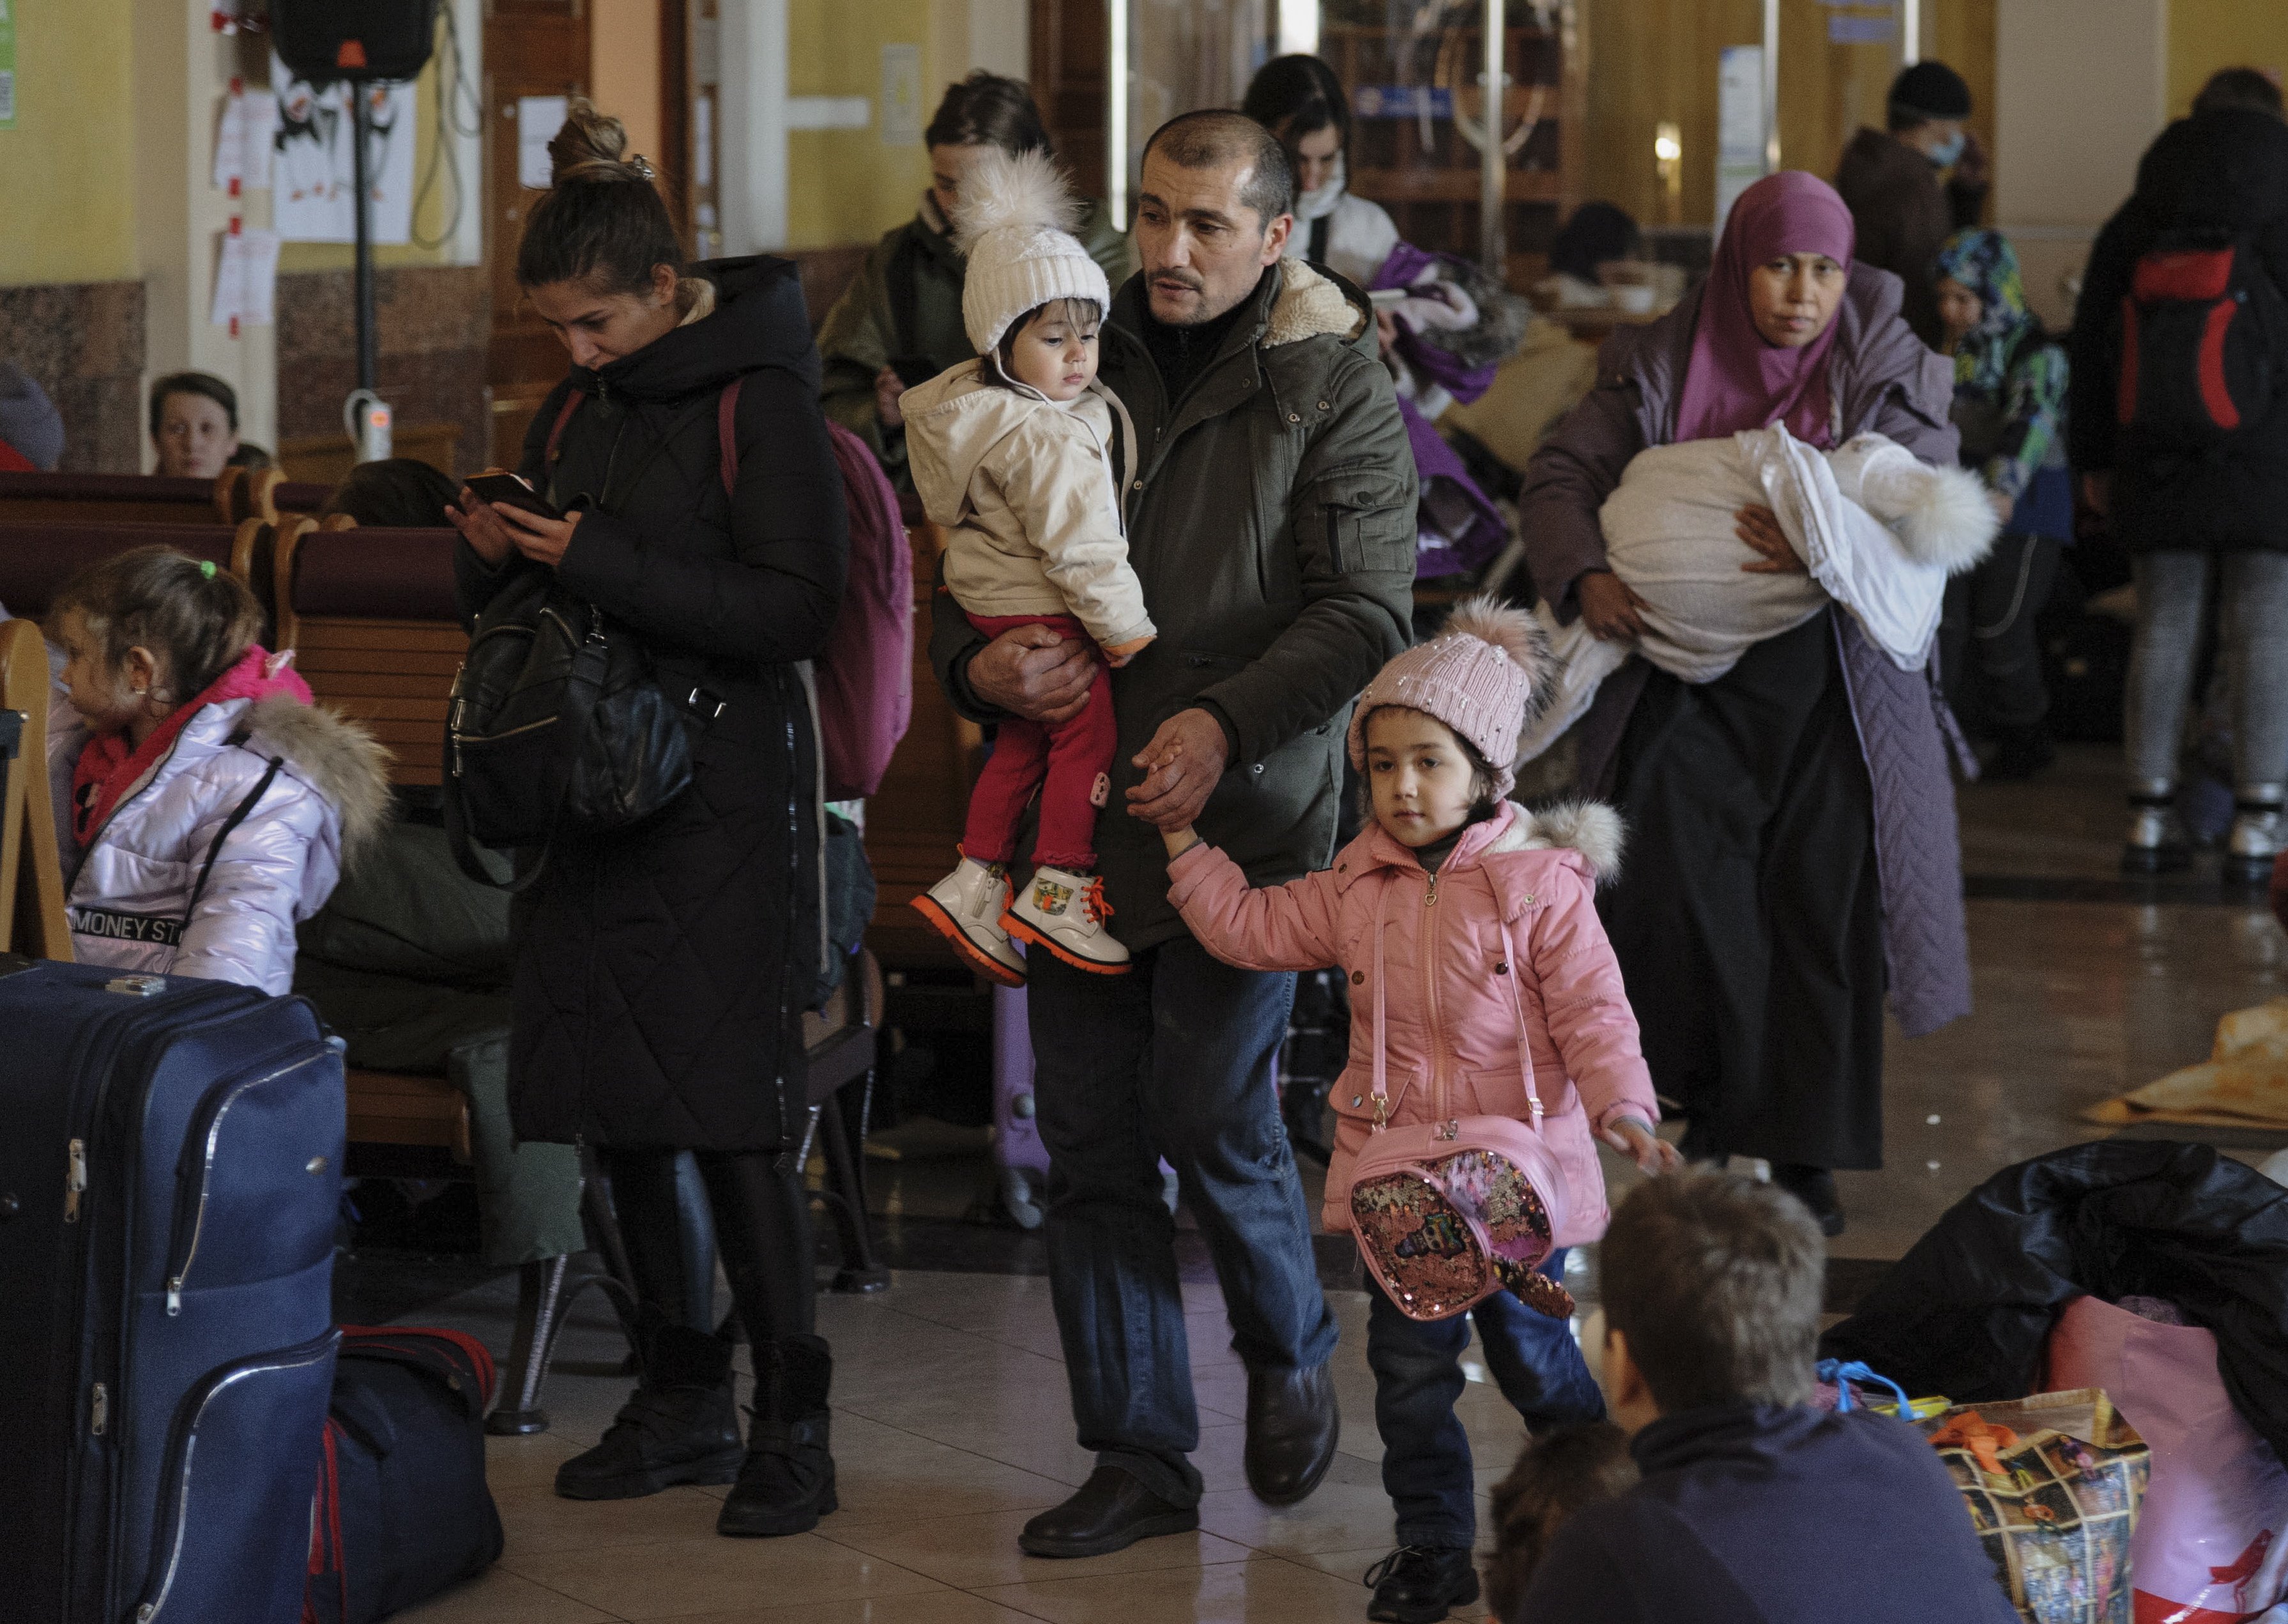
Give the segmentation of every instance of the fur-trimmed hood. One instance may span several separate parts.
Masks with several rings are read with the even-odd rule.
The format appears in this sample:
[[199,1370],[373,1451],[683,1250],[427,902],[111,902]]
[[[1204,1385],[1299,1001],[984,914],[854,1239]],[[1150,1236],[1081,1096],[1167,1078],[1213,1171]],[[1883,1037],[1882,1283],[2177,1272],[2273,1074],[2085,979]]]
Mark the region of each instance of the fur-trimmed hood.
[[1319,336],[1331,336],[1352,341],[1372,324],[1372,306],[1361,297],[1356,302],[1340,282],[1299,259],[1283,259],[1280,263],[1282,282],[1261,337],[1262,346],[1271,348]]
[[340,817],[345,862],[354,863],[379,834],[388,820],[392,794],[388,773],[391,754],[368,729],[329,707],[304,702],[280,693],[254,701],[244,714],[250,748],[260,754],[278,757],[334,807]]
[[[1467,829],[1442,865],[1440,872],[1482,862],[1490,867],[1507,867],[1497,860],[1521,854],[1553,852],[1566,854],[1591,883],[1615,882],[1619,875],[1625,845],[1625,827],[1618,812],[1606,803],[1573,799],[1537,812],[1509,800],[1501,803],[1494,817]],[[1337,868],[1342,890],[1380,867],[1418,867],[1411,851],[1371,821],[1338,857]]]

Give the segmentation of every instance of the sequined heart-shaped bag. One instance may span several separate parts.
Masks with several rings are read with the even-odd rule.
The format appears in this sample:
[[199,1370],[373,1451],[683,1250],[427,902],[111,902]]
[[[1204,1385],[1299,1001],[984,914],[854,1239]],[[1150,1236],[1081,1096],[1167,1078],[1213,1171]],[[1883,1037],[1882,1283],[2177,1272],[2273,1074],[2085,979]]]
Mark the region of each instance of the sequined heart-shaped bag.
[[1373,1137],[1356,1160],[1349,1200],[1354,1233],[1368,1270],[1400,1311],[1418,1320],[1448,1319],[1505,1287],[1541,1312],[1569,1318],[1575,1304],[1561,1285],[1538,1271],[1566,1216],[1565,1184],[1554,1159],[1532,1126],[1506,1117],[1471,1116],[1447,1122],[1387,1128]]

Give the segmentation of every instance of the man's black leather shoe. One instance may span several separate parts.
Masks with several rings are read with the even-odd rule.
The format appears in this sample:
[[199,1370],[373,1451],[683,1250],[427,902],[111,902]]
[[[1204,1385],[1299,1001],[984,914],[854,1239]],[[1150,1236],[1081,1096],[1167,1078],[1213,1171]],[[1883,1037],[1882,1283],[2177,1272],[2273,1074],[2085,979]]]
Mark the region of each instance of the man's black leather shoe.
[[1470,1549],[1405,1545],[1368,1571],[1363,1581],[1375,1589],[1367,1617],[1382,1624],[1433,1624],[1448,1617],[1451,1608],[1477,1601],[1481,1586]]
[[1027,1554],[1039,1557],[1072,1558],[1107,1555],[1149,1537],[1195,1531],[1200,1525],[1196,1507],[1180,1507],[1161,1498],[1129,1472],[1109,1464],[1100,1464],[1086,1483],[1065,1502],[1029,1520],[1019,1536],[1020,1549]]
[[1333,1460],[1339,1437],[1339,1416],[1330,1367],[1325,1362],[1309,1368],[1250,1368],[1245,1422],[1244,1469],[1249,1486],[1259,1499],[1275,1507],[1293,1504],[1306,1499],[1320,1484]]

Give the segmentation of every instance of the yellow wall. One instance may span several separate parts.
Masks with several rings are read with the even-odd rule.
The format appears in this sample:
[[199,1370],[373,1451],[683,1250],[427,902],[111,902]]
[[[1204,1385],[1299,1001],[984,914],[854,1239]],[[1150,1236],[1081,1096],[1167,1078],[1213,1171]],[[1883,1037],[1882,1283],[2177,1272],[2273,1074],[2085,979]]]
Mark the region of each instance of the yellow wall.
[[0,285],[131,279],[137,274],[131,160],[130,0],[85,0],[66,8],[39,0],[7,0],[17,30],[17,115],[13,129],[0,130]]
[[2170,0],[2168,24],[2168,107],[2170,118],[2186,116],[2196,94],[2211,74],[2225,67],[2251,66],[2280,76],[2288,67],[2288,6],[2280,0]]
[[789,95],[864,96],[873,106],[873,121],[864,129],[791,131],[789,135],[788,246],[800,248],[869,241],[910,218],[929,174],[926,149],[919,145],[890,147],[881,141],[881,47],[887,43],[912,44],[922,48],[922,120],[926,124],[950,76],[966,64],[941,69],[933,53],[932,0],[792,0],[790,7]]

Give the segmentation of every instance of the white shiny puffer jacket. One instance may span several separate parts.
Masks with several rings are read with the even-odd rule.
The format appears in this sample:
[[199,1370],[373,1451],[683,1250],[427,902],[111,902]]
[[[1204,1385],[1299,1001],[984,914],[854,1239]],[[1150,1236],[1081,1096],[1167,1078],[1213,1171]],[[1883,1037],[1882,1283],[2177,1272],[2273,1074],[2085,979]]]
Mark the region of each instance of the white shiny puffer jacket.
[[[209,703],[185,725],[172,749],[124,796],[83,851],[75,845],[68,816],[60,828],[74,951],[78,962],[133,971],[226,979],[279,995],[290,989],[298,923],[322,907],[336,886],[345,854],[380,826],[389,796],[383,750],[362,728],[288,694]],[[82,726],[54,727],[48,757],[60,806],[68,806],[71,774],[86,736]],[[246,812],[226,835],[225,827],[244,805]],[[55,719],[78,721],[66,705]]]

